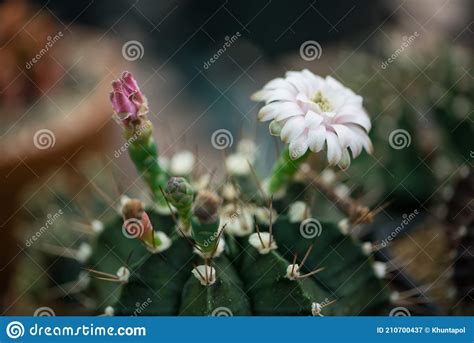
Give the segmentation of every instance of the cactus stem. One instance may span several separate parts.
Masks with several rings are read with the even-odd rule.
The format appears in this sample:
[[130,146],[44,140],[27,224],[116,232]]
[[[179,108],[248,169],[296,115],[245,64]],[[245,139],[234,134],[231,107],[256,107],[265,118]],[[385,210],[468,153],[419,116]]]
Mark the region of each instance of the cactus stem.
[[327,198],[335,204],[340,211],[347,215],[352,224],[356,224],[369,223],[373,221],[374,217],[378,212],[373,212],[367,207],[360,205],[353,199],[349,197],[343,197],[337,194],[333,188],[312,173],[307,172],[305,177],[310,184],[317,189]]
[[300,269],[302,268],[308,257],[313,248],[313,244],[311,244],[308,248],[306,252],[300,265]]
[[287,145],[282,152],[280,156],[274,165],[270,177],[267,191],[271,194],[275,194],[282,189],[292,180],[294,176],[298,171],[300,166],[307,158],[309,154],[308,152],[302,156],[296,159],[292,159],[288,146]]

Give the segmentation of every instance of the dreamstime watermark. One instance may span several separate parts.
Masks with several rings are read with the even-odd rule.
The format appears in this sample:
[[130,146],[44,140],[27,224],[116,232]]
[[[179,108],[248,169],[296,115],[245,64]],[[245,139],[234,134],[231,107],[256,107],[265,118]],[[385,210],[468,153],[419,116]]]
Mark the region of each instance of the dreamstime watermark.
[[300,55],[303,60],[308,61],[313,61],[320,58],[322,54],[322,48],[320,44],[316,41],[312,40],[308,40],[308,41],[303,42],[300,47]]
[[125,237],[129,239],[135,239],[143,236],[144,232],[145,232],[145,228],[141,220],[140,220],[136,218],[132,218],[125,220],[122,226],[122,232]]
[[409,223],[413,221],[419,213],[419,212],[416,208],[412,213],[408,214],[409,215],[405,214],[402,215],[402,219],[400,223],[391,233],[389,233],[391,234],[381,241],[381,246],[384,248],[397,237],[398,234],[406,228],[409,224]]
[[139,59],[142,59],[144,55],[144,48],[141,42],[140,42],[136,40],[131,40],[126,42],[125,42],[122,47],[122,56],[128,61],[135,61]]
[[54,134],[51,130],[47,129],[41,129],[37,131],[36,131],[33,137],[33,141],[34,145],[37,149],[44,150],[51,148],[55,145],[56,139],[55,135]]
[[233,136],[231,132],[229,130],[225,129],[219,129],[215,131],[214,131],[212,135],[211,136],[211,143],[214,148],[219,150],[223,150],[228,148],[232,146],[233,144]]
[[83,336],[87,337],[94,336],[102,337],[107,336],[113,337],[122,336],[146,336],[147,332],[146,327],[132,326],[96,326],[94,323],[71,326],[49,325],[40,325],[36,323],[26,330],[24,325],[19,321],[11,321],[6,327],[6,335],[11,339],[17,339],[27,334],[27,336],[54,337],[72,337]]
[[133,313],[132,316],[139,316],[152,302],[152,301],[149,297],[144,301],[140,303],[140,302],[135,303],[136,307],[136,308]]
[[234,43],[242,36],[240,32],[238,30],[236,33],[231,36],[226,36],[225,38],[225,42],[214,54],[211,58],[204,62],[203,67],[205,70],[209,69],[211,65],[217,61],[227,50],[227,49],[231,48]]
[[418,32],[416,30],[412,35],[403,37],[403,42],[400,46],[400,47],[395,50],[389,58],[388,58],[383,62],[382,63],[380,68],[385,69],[400,56],[406,48],[407,48],[412,44],[414,40],[420,36]]
[[311,239],[317,236],[319,237],[321,235],[322,231],[322,226],[318,219],[312,218],[308,218],[304,220],[301,223],[299,228],[301,236],[307,239]]
[[8,337],[12,339],[16,339],[21,337],[25,334],[25,329],[22,323],[18,321],[12,321],[7,325],[6,329],[6,333]]
[[392,148],[396,150],[400,150],[410,146],[411,144],[411,136],[409,132],[403,129],[395,129],[390,133],[389,138],[389,143]]
[[38,317],[51,317],[56,315],[53,309],[49,307],[44,306],[36,309],[33,315],[33,316]]
[[212,311],[211,316],[222,317],[232,317],[233,315],[233,313],[229,308],[225,307],[217,307]]
[[407,308],[403,307],[395,307],[390,311],[389,316],[411,316],[411,314],[409,310]]
[[43,226],[39,229],[36,233],[26,240],[25,245],[30,248],[33,244],[35,242],[51,227],[60,216],[64,214],[64,212],[60,208],[56,213],[47,215],[47,219]]
[[114,155],[115,158],[119,158],[122,154],[122,153],[127,152],[129,146],[137,140],[147,129],[151,128],[151,122],[147,122],[142,126],[139,127],[130,138],[129,137],[126,141],[119,149],[115,150]]
[[26,69],[30,69],[32,68],[34,64],[38,63],[41,59],[43,57],[47,54],[49,50],[53,48],[56,43],[64,36],[62,32],[63,31],[59,31],[53,36],[49,36],[47,37],[47,41],[42,49],[31,59],[25,64]]

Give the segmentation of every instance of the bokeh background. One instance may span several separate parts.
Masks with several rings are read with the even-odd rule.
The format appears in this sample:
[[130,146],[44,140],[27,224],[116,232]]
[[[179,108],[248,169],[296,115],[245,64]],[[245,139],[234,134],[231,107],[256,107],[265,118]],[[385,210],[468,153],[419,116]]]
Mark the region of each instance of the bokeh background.
[[[266,82],[291,70],[309,69],[320,75],[331,75],[362,95],[374,125],[371,135],[376,153],[358,159],[348,171],[338,175],[340,193],[353,196],[373,208],[383,208],[375,223],[352,234],[381,243],[406,219],[410,219],[389,245],[380,250],[380,258],[387,261],[394,286],[393,297],[407,307],[412,315],[473,314],[473,215],[474,179],[472,168],[474,157],[473,73],[474,3],[468,0],[328,1],[178,1],[124,0],[104,1],[1,1],[0,10],[0,228],[0,311],[4,314],[32,314],[43,305],[57,314],[90,314],[90,299],[81,294],[84,280],[78,278],[77,251],[82,239],[71,241],[69,231],[80,232],[87,223],[105,218],[118,201],[118,194],[140,192],[143,188],[126,154],[116,153],[123,144],[119,126],[112,120],[108,96],[110,84],[124,69],[134,72],[150,102],[151,115],[161,154],[168,157],[186,148],[197,154],[197,171],[222,173],[222,152],[212,147],[210,136],[218,129],[229,130],[235,143],[242,137],[256,139],[259,147],[258,171],[267,171],[275,159],[275,143],[256,120],[257,105],[248,98]],[[333,210],[320,206],[320,216],[333,217]],[[398,144],[391,138],[396,130],[404,131]],[[40,231],[39,241],[28,241]]]

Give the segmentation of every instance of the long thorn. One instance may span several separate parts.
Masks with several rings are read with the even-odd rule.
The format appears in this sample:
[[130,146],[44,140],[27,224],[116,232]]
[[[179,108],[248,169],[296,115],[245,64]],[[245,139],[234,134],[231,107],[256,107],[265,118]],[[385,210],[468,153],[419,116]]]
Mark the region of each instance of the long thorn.
[[257,188],[261,194],[263,199],[266,199],[267,197],[262,187],[261,182],[259,179],[255,169],[253,166],[253,165],[248,159],[247,162],[250,168],[251,172],[252,175],[257,186]]
[[195,264],[193,264],[194,268],[198,273],[200,277],[204,280],[205,280],[205,278],[202,274],[197,267],[197,265]]
[[178,226],[178,224],[176,216],[175,216],[170,203],[169,204],[168,198],[165,192],[161,186],[159,186],[160,191],[162,194],[167,204],[168,209],[169,207],[171,217],[175,224],[176,225]]
[[295,265],[297,258],[297,254],[295,254],[293,260],[292,265],[291,276],[295,275],[294,274]]
[[261,243],[263,248],[265,248],[265,245],[260,234],[260,231],[259,226],[260,225],[256,224],[257,235]]
[[87,271],[87,272],[95,274],[109,277],[114,278],[118,277],[117,276],[113,274],[99,271],[91,269],[85,268],[83,269]]
[[297,278],[301,279],[306,278],[322,271],[326,268],[323,267],[321,268],[319,268],[309,273],[302,275]]
[[273,194],[270,199],[269,209],[270,213],[269,214],[269,247],[271,247],[272,239],[272,233],[273,227],[272,220],[273,202]]
[[313,248],[313,244],[311,244],[306,252],[300,265],[300,271],[306,261],[309,255]]

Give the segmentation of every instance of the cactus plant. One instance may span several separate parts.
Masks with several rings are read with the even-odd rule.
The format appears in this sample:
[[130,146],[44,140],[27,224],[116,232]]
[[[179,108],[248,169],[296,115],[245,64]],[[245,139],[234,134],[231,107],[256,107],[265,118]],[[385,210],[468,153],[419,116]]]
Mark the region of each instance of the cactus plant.
[[[389,302],[384,276],[384,267],[370,256],[372,250],[347,234],[350,226],[371,220],[372,212],[352,200],[339,195],[313,172],[305,162],[311,153],[327,148],[329,164],[347,168],[350,162],[349,149],[355,158],[363,148],[370,152],[371,145],[366,132],[370,129],[370,121],[361,106],[362,99],[331,78],[323,79],[306,70],[287,74],[286,80],[276,79],[255,94],[254,99],[268,102],[259,113],[262,120],[272,119],[271,132],[290,142],[275,165],[267,181],[260,181],[252,165],[255,153],[248,142],[239,145],[238,151],[226,157],[227,178],[214,190],[207,182],[200,182],[190,174],[170,177],[170,172],[158,162],[158,152],[152,136],[152,124],[146,117],[146,100],[132,75],[126,71],[120,80],[114,82],[111,97],[116,116],[124,131],[130,156],[153,196],[154,203],[146,205],[138,199],[122,198],[121,215],[106,224],[94,243],[87,269],[93,277],[87,293],[97,300],[97,310],[116,315],[334,315],[384,314]],[[303,129],[304,113],[290,117],[295,108],[279,107],[274,98],[278,91],[274,87],[283,82],[287,88],[299,81],[311,85],[316,96],[306,104],[308,129]],[[341,222],[325,222],[313,217],[310,202],[315,191],[314,187],[331,199],[348,219]],[[334,103],[334,92],[349,99],[345,111],[353,111],[331,119],[330,111],[339,110]]]

